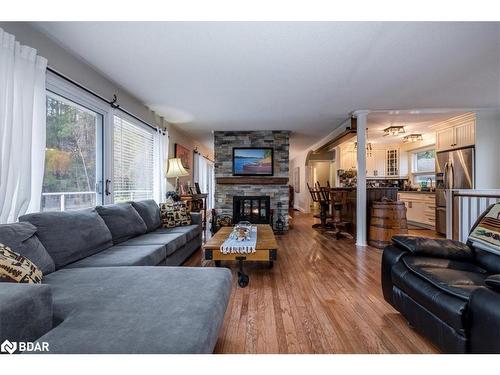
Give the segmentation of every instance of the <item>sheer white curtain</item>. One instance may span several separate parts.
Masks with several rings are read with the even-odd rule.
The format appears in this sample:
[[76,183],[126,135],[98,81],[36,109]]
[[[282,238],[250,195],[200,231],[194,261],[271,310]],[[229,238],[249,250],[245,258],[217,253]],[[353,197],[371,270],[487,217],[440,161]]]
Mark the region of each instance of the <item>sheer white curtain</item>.
[[194,178],[194,182],[198,182],[200,189],[202,193],[207,193],[208,195],[206,201],[208,211],[213,208],[214,192],[214,180],[213,176],[214,172],[213,163],[201,155],[196,152],[194,159],[194,171],[195,169]]
[[168,160],[168,135],[166,131],[158,130],[155,136],[155,163],[154,172],[155,170],[154,178],[154,198],[158,204],[159,203],[164,202],[166,194],[166,179],[165,177]]
[[43,180],[45,149],[46,115],[46,103],[45,82],[47,59],[37,55],[36,49],[21,45],[16,41],[14,36],[5,32],[0,27],[0,181],[0,223],[14,222],[20,216],[28,212],[35,212],[40,210],[41,193]]

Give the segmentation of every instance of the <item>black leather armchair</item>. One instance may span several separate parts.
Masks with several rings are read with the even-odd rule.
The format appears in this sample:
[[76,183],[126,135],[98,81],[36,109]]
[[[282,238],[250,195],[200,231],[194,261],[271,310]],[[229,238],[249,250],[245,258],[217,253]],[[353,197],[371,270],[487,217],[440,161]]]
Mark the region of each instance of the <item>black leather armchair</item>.
[[476,248],[469,242],[465,244],[452,240],[397,236],[393,238],[393,244],[384,249],[382,260],[382,287],[385,300],[403,315],[414,329],[429,339],[445,353],[500,353],[500,256]]

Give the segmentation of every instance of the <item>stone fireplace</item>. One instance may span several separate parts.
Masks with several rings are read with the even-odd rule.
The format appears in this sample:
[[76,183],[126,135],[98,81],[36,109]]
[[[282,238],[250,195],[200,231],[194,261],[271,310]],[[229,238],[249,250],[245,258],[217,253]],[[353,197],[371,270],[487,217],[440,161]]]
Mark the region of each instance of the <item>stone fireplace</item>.
[[[214,207],[219,215],[231,215],[236,222],[238,218],[234,215],[241,212],[241,203],[236,203],[244,197],[265,197],[270,203],[265,203],[266,215],[270,214],[270,210],[274,210],[273,219],[275,223],[278,218],[278,202],[281,202],[281,213],[285,222],[285,231],[288,227],[288,217],[287,213],[289,194],[288,182],[289,160],[289,131],[215,131],[214,136],[215,164],[215,198]],[[233,176],[232,159],[233,147],[272,147],[274,156],[273,164],[274,170],[273,176],[253,176],[237,177]],[[240,212],[236,209],[235,204],[239,204]],[[253,208],[255,213],[255,201]]]

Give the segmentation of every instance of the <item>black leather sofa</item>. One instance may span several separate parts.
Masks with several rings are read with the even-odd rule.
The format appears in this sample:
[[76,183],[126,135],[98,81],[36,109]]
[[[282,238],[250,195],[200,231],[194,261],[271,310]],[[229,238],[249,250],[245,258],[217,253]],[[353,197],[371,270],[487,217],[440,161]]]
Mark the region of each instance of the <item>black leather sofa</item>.
[[385,300],[403,315],[412,327],[431,341],[441,350],[446,353],[500,353],[500,256],[488,251],[478,249],[469,241],[465,244],[456,241],[403,236],[395,236],[392,244],[384,249],[382,260],[382,287]]

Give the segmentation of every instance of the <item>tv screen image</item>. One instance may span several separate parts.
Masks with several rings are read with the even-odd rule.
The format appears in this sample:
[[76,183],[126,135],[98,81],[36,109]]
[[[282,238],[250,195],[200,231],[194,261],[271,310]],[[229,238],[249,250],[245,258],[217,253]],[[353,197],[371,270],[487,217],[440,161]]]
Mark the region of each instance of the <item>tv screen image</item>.
[[273,176],[273,148],[233,148],[233,175]]

